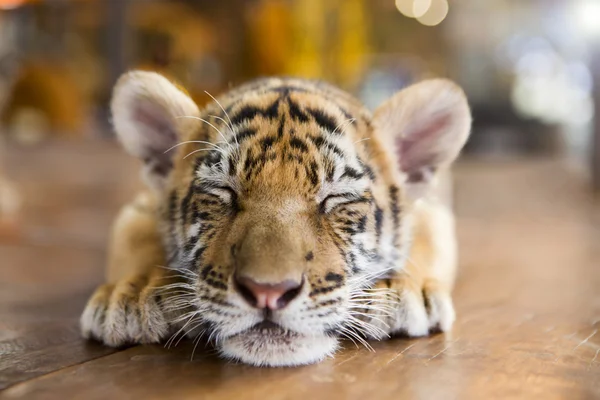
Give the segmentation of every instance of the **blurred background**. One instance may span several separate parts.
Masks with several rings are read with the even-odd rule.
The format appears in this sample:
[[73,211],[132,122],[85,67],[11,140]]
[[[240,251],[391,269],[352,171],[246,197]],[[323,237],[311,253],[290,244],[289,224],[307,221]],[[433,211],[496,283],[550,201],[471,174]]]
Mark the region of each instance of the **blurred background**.
[[[130,68],[157,70],[184,85],[200,105],[211,99],[203,91],[216,94],[253,77],[278,74],[326,79],[355,94],[372,109],[396,91],[416,81],[431,77],[449,77],[464,87],[472,107],[474,120],[473,133],[464,156],[502,163],[531,158],[560,158],[586,181],[590,190],[600,188],[600,128],[594,128],[594,112],[599,110],[600,48],[600,0],[224,0],[0,0],[0,131],[2,142],[0,175],[5,179],[3,209],[6,216],[19,208],[19,177],[26,187],[27,177],[41,173],[64,177],[85,166],[76,157],[95,157],[103,151],[112,152],[112,136],[107,109],[112,87],[119,75]],[[87,179],[106,179],[108,190],[130,174],[115,167],[115,175],[102,174],[96,169],[87,171]]]

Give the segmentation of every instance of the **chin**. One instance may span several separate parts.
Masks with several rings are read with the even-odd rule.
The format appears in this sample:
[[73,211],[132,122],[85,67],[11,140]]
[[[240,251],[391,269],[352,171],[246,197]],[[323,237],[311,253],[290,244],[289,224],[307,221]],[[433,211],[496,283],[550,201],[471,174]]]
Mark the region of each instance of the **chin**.
[[220,353],[227,358],[255,366],[272,367],[288,367],[312,364],[319,362],[328,357],[332,356],[338,347],[338,339],[325,335],[310,336],[284,330],[280,328],[265,328],[258,325],[245,331],[221,340],[218,345]]

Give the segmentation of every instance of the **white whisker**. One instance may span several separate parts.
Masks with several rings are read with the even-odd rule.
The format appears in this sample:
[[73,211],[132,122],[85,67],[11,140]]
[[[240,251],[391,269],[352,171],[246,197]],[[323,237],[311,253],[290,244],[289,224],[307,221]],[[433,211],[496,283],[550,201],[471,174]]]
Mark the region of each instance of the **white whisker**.
[[[371,314],[359,312],[357,311],[352,311],[351,314],[352,317],[357,318],[356,316],[362,316],[366,318],[370,318],[371,320],[375,320],[386,326],[388,328],[390,328],[389,324],[377,317]],[[369,323],[363,320],[359,320],[364,323]]]
[[372,139],[370,138],[364,138],[362,139],[361,139],[357,141],[354,142],[354,144],[355,144],[365,141]]
[[349,329],[344,327],[340,330],[340,334],[347,339],[348,339],[354,344],[356,348],[359,348],[359,346],[354,339],[346,334],[346,330],[348,330]]
[[[188,320],[176,333],[171,336],[169,340],[165,343],[165,347],[166,347],[170,348],[174,340],[185,328],[194,318],[197,314],[197,312],[191,312],[193,313],[188,313],[192,315],[190,315]],[[174,321],[175,322],[179,322],[179,318],[178,320]],[[188,319],[187,314],[183,314],[187,317]]]
[[229,127],[233,135],[237,145],[239,146],[239,144],[237,141],[237,139],[234,132],[234,127],[232,122],[228,114],[224,108],[218,100],[212,95],[207,91],[204,92],[214,100],[219,106],[227,118],[229,122]]
[[[370,344],[356,332],[351,329],[346,328],[344,331],[342,331],[345,335],[349,335],[351,336],[364,346],[364,347],[370,351],[374,352],[374,350]],[[348,337],[350,336],[345,336]]]
[[197,347],[200,342],[200,340],[203,336],[206,331],[207,330],[202,330],[197,336],[194,340],[194,345],[190,361],[193,361],[193,358]]
[[335,134],[340,127],[342,126],[346,127],[344,126],[348,123],[352,123],[357,119],[355,118],[349,118],[351,119],[347,119],[339,124],[334,130],[332,133],[333,134]]
[[175,118],[187,118],[199,120],[207,124],[217,131],[220,135],[225,141],[227,144],[227,141],[225,137],[221,131],[211,123],[208,121],[202,118],[193,116],[180,116]]
[[[226,126],[227,126],[234,137],[235,139],[235,135],[232,129],[224,119],[218,116],[214,115],[209,115],[209,117],[212,117],[220,120],[224,122]],[[226,137],[219,131],[220,136],[221,136],[227,145],[231,148],[231,146],[228,141]]]
[[362,321],[350,315],[348,320],[349,320],[351,324],[357,328],[365,331],[369,333],[373,336],[385,336],[389,337],[388,333],[381,328],[369,323],[365,321]]
[[225,153],[225,149],[224,149],[220,147],[216,144],[211,142],[198,140],[194,140],[190,141],[186,141],[178,143],[172,146],[168,149],[163,152],[166,153],[177,147],[188,144],[203,144],[211,146],[213,146],[213,149],[208,149],[211,150],[219,150],[224,153]]
[[[194,154],[199,152],[206,151],[219,151],[216,149],[199,149],[191,152],[182,158],[185,159]],[[223,154],[225,154],[224,152]]]

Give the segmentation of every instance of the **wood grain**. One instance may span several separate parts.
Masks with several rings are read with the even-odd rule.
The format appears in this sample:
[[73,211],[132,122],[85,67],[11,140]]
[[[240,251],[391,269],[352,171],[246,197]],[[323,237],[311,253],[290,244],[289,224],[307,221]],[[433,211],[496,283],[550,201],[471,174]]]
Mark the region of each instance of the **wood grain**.
[[[461,268],[455,295],[458,320],[451,334],[413,340],[399,338],[373,344],[375,353],[349,344],[334,358],[317,365],[298,368],[262,369],[224,362],[201,344],[190,362],[193,344],[185,342],[170,350],[159,346],[138,346],[116,352],[78,339],[76,319],[92,287],[101,280],[106,229],[119,204],[133,192],[136,180],[133,165],[110,144],[54,145],[46,149],[28,150],[30,163],[18,172],[19,181],[34,198],[26,209],[22,241],[0,244],[0,388],[0,399],[49,399],[81,398],[90,399],[162,399],[171,397],[181,399],[393,399],[406,398],[433,399],[508,398],[587,399],[600,398],[600,211],[592,204],[584,179],[559,161],[548,160],[497,162],[464,161],[456,170],[456,204],[461,252]],[[71,156],[87,165],[80,169],[55,166],[52,161]],[[35,172],[51,171],[43,177]]]

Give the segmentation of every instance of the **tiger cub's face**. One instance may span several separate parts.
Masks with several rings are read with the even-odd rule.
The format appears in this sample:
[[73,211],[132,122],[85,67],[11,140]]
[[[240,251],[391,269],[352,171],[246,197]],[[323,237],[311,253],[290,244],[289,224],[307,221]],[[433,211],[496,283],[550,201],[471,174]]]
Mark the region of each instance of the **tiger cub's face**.
[[185,94],[159,75],[134,71],[122,79],[116,89],[112,105],[117,133],[127,150],[144,160],[148,182],[162,200],[161,218],[166,249],[170,255],[169,265],[187,278],[175,303],[189,311],[183,320],[189,330],[204,332],[225,356],[256,365],[297,365],[315,362],[335,352],[340,336],[355,338],[376,328],[360,321],[360,315],[369,299],[368,287],[391,270],[401,270],[409,249],[410,235],[409,194],[423,192],[437,168],[452,161],[464,143],[468,129],[468,113],[462,92],[448,81],[433,81],[414,86],[396,95],[377,111],[374,118],[352,97],[329,85],[294,79],[267,79],[235,89],[200,111]]

